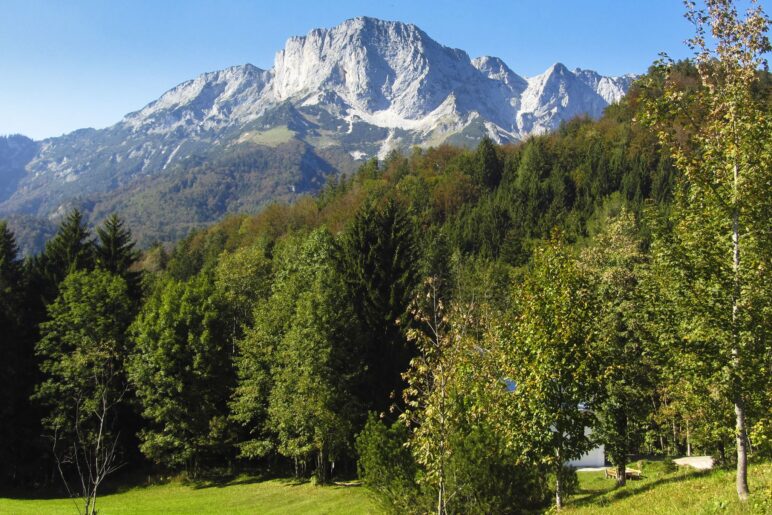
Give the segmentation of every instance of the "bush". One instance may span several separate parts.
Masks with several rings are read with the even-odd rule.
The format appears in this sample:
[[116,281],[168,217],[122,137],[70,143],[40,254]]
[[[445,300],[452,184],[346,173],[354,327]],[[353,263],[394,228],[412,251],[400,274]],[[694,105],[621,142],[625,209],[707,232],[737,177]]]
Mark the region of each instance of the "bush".
[[370,489],[374,491],[386,509],[398,513],[408,513],[422,511],[421,493],[416,480],[418,468],[406,444],[408,437],[408,429],[397,421],[389,427],[371,413],[363,430],[356,438],[356,450],[359,457],[357,465],[359,477]]
[[[493,432],[482,427],[458,429],[451,439],[453,453],[446,466],[448,501],[448,513],[479,514],[495,513],[502,514],[518,513],[542,507],[550,503],[551,497],[550,483],[544,470],[534,465],[518,464],[516,458],[506,451]],[[406,446],[410,432],[404,425],[397,423],[389,427],[371,414],[364,429],[357,437],[356,448],[359,454],[358,471],[363,482],[375,492],[386,509],[398,513],[425,513],[434,511],[437,494],[431,486],[421,482],[423,472]],[[569,487],[577,484],[575,473],[567,479]]]
[[[564,465],[561,470],[561,477],[562,493],[564,502],[571,496],[577,493],[579,489],[579,482],[577,473],[575,467]],[[554,471],[551,471],[548,477],[547,483],[550,488],[546,495],[549,497],[556,491],[556,481]]]
[[665,458],[667,459],[651,461],[643,459],[638,462],[637,466],[645,476],[654,477],[659,477],[670,474],[676,471],[678,467],[671,458]]
[[502,514],[517,513],[542,507],[550,503],[551,497],[550,484],[543,469],[531,464],[518,464],[516,459],[497,439],[493,432],[483,427],[478,427],[467,431],[459,432],[452,442],[454,453],[448,466],[448,492],[453,494],[448,506],[449,512],[469,514],[484,514],[493,513]]

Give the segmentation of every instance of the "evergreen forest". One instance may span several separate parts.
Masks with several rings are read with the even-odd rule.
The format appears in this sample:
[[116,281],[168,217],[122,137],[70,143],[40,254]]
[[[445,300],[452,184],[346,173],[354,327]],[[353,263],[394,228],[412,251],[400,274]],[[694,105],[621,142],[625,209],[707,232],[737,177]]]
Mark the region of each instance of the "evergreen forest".
[[563,505],[576,487],[576,472],[564,464],[602,443],[622,486],[632,456],[712,455],[719,466],[735,467],[739,498],[748,498],[747,462],[772,459],[772,95],[761,57],[770,50],[763,12],[744,18],[718,0],[706,18],[692,10],[697,26],[712,30],[719,47],[703,47],[697,34],[694,60],[657,62],[600,120],[575,118],[555,132],[502,146],[486,138],[473,148],[445,145],[368,160],[356,172],[330,179],[318,195],[270,205],[255,215],[233,215],[174,244],[137,248],[128,224],[115,214],[91,229],[77,210],[70,212],[39,254],[21,260],[13,232],[0,221],[0,483],[24,488],[61,487],[93,512],[100,485],[135,473],[200,477],[248,472],[310,478],[321,485],[358,478],[378,496],[385,509],[400,513],[515,513]]

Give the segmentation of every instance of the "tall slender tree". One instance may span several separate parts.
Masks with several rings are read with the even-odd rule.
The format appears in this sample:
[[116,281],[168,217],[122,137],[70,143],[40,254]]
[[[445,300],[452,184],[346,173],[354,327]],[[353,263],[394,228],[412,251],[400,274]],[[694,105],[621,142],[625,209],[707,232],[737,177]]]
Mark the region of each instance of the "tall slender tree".
[[45,254],[54,277],[62,279],[73,270],[87,269],[93,266],[94,261],[93,242],[91,234],[87,227],[83,214],[79,209],[74,209],[65,217],[56,234],[46,245]]
[[498,186],[502,178],[503,166],[501,161],[497,153],[496,147],[491,139],[486,135],[478,145],[475,155],[475,166],[474,175],[478,183],[482,186],[490,190]]
[[340,255],[340,265],[362,334],[361,352],[366,368],[362,393],[364,399],[373,409],[383,412],[387,411],[392,397],[402,390],[403,383],[400,374],[407,368],[411,355],[399,320],[404,317],[417,282],[420,263],[415,228],[408,214],[395,200],[388,200],[381,208],[372,201],[360,210],[343,237]]
[[581,255],[581,261],[591,275],[599,310],[594,318],[597,325],[596,331],[600,358],[599,368],[601,387],[592,408],[599,420],[592,435],[605,445],[606,454],[617,468],[617,484],[625,485],[627,458],[639,442],[636,438],[650,410],[649,398],[656,370],[651,358],[650,341],[642,285],[645,261],[634,220],[630,213],[623,211],[606,222],[605,226]]
[[47,242],[43,253],[35,257],[33,278],[45,304],[52,303],[58,294],[58,286],[70,272],[81,270],[87,270],[93,268],[94,262],[94,248],[92,236],[88,228],[82,212],[76,208],[69,212],[60,225],[55,235]]
[[[30,361],[22,328],[23,282],[22,268],[18,256],[18,249],[14,235],[8,227],[5,221],[0,221],[0,325],[3,331],[0,347],[0,419],[8,421],[21,421],[27,396],[31,393],[28,389],[28,377],[25,373]],[[15,477],[19,462],[17,450],[23,447],[23,435],[16,424],[7,423],[0,426],[0,476],[10,481]]]
[[350,380],[357,371],[348,343],[352,337],[347,327],[352,315],[352,309],[343,292],[342,281],[334,266],[334,239],[325,228],[311,234],[303,244],[299,253],[302,269],[298,271],[307,278],[290,308],[292,317],[275,355],[272,371],[274,382],[269,401],[269,426],[277,435],[279,451],[285,456],[303,461],[312,456],[316,458],[315,476],[322,484],[330,479],[330,463],[347,455],[353,447],[354,426],[363,423],[363,412],[357,405]]
[[772,219],[770,215],[772,126],[765,99],[760,98],[760,68],[766,68],[765,54],[772,49],[767,34],[769,20],[757,1],[751,0],[747,13],[742,18],[734,0],[706,0],[701,9],[692,1],[686,1],[687,17],[695,26],[695,35],[688,43],[694,51],[700,83],[687,90],[670,73],[674,67],[672,62],[662,63],[659,73],[666,78],[662,97],[644,103],[643,118],[654,125],[682,175],[679,203],[681,220],[675,226],[684,251],[683,265],[690,267],[690,285],[704,293],[692,296],[693,337],[710,340],[723,361],[726,393],[734,405],[737,458],[737,494],[742,501],[747,500],[749,494],[747,478],[747,400],[754,376],[748,373],[759,356],[758,347],[768,345],[768,326],[761,317],[769,283]]

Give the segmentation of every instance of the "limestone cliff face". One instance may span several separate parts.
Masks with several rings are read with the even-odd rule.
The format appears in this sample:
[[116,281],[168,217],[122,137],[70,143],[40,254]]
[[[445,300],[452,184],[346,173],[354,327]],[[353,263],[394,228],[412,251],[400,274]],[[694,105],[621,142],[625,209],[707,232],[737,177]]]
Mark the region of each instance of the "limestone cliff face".
[[155,101],[103,130],[85,129],[35,143],[35,150],[21,166],[25,172],[0,199],[0,214],[27,214],[52,218],[74,199],[88,206],[89,199],[125,188],[140,181],[152,181],[174,169],[215,159],[251,144],[268,148],[290,141],[302,142],[311,151],[335,152],[352,160],[384,155],[392,149],[439,144],[449,139],[473,144],[486,134],[499,142],[519,140],[531,134],[552,131],[563,121],[582,114],[597,118],[608,104],[620,100],[635,76],[605,77],[591,70],[570,70],[558,62],[541,75],[524,79],[499,58],[486,56],[471,59],[464,51],[443,46],[414,25],[359,16],[330,29],[314,29],[304,36],[289,38],[269,71],[247,64],[205,74],[172,88]]

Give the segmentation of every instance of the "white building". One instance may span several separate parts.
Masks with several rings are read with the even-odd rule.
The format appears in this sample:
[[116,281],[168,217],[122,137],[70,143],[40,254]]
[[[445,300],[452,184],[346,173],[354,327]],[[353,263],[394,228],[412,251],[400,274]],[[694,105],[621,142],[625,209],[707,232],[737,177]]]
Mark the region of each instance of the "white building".
[[[605,450],[604,445],[601,444],[585,453],[580,458],[566,462],[567,465],[577,468],[583,468],[588,467],[597,468],[605,466]],[[585,435],[589,436],[592,432],[590,428],[586,427],[585,430]]]

